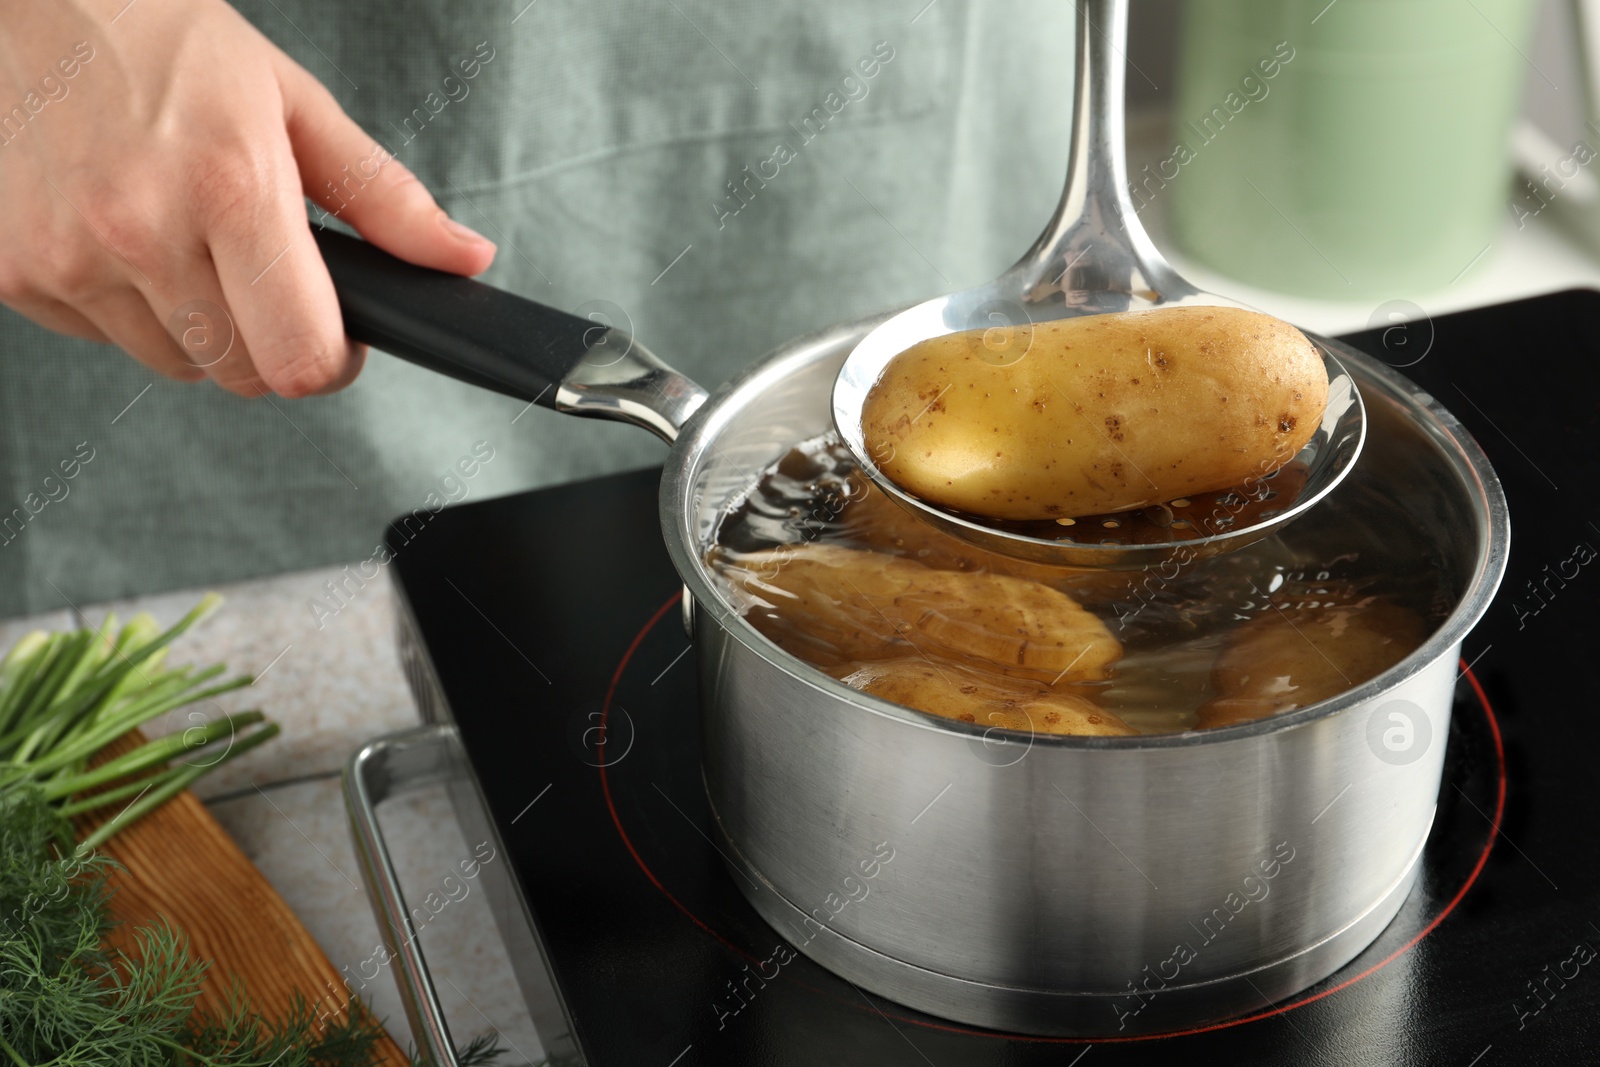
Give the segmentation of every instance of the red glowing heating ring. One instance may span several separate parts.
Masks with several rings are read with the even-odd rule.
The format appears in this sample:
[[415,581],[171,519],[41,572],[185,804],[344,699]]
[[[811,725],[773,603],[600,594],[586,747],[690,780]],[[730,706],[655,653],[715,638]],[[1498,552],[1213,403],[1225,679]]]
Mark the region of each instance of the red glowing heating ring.
[[[1091,1044],[1149,1040],[1205,1033],[1270,1018],[1328,997],[1383,969],[1428,936],[1457,907],[1483,871],[1502,824],[1507,785],[1503,742],[1498,723],[1484,690],[1464,660],[1461,669],[1479,701],[1493,738],[1497,773],[1496,796],[1491,828],[1480,854],[1468,877],[1444,907],[1423,929],[1381,961],[1327,989],[1251,1015],[1207,1025],[1156,1034],[1121,1037],[1045,1037],[1011,1034],[915,1019],[887,1013],[887,1017],[928,1029],[1038,1043]],[[619,662],[612,677],[602,707],[599,775],[607,806],[618,835],[643,874],[667,900],[700,929],[749,962],[763,962],[728,940],[684,906],[662,883],[646,863],[623,828],[609,786],[604,759],[604,727],[616,689],[633,655],[649,632],[681,600],[681,593],[674,595],[656,611],[635,636]],[[841,999],[798,981],[798,985],[834,1000]],[[858,1002],[841,1001],[864,1011]]]

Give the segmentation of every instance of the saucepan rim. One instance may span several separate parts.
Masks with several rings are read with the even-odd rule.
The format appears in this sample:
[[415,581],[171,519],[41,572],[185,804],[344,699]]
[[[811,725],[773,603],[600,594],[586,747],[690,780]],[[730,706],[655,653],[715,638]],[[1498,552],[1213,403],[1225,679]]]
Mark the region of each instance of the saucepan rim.
[[1423,644],[1389,670],[1343,693],[1320,702],[1263,719],[1233,725],[1171,733],[1108,737],[1033,733],[967,722],[909,708],[852,688],[784,650],[760,633],[728,600],[708,568],[695,529],[694,476],[730,419],[774,384],[835,351],[842,359],[853,339],[888,317],[885,313],[799,337],[774,350],[718,389],[681,429],[664,467],[659,504],[663,536],[673,563],[691,597],[696,615],[710,611],[728,634],[790,677],[862,711],[964,740],[992,738],[1027,741],[1033,747],[1130,751],[1231,743],[1303,727],[1369,701],[1397,687],[1455,649],[1486,612],[1502,578],[1509,553],[1510,525],[1504,491],[1485,454],[1463,425],[1431,395],[1387,365],[1341,342],[1314,336],[1354,369],[1358,379],[1374,381],[1399,399],[1445,461],[1457,485],[1471,497],[1473,532],[1479,535],[1471,578],[1453,610]]

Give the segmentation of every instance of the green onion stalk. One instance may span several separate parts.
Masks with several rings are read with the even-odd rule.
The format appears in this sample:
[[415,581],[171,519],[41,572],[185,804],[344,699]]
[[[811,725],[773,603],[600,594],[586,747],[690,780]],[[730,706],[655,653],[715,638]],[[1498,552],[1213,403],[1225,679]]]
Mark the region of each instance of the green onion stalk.
[[251,675],[217,681],[226,667],[166,667],[165,662],[170,643],[218,608],[223,599],[212,592],[165,632],[147,613],[121,624],[110,614],[100,628],[52,633],[34,630],[20,639],[0,661],[0,806],[14,800],[20,790],[35,790],[65,819],[115,805],[120,811],[83,838],[79,850],[92,849],[190,786],[206,773],[276,736],[280,729],[256,709],[222,715],[185,730],[147,741],[138,747],[91,767],[91,760],[106,747],[142,725],[169,712],[252,685]]

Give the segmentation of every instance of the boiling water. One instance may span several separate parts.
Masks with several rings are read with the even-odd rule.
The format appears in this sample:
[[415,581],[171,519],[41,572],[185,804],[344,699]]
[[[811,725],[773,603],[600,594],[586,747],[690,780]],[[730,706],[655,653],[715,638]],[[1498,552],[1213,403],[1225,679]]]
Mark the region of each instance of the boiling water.
[[1450,581],[1435,546],[1429,546],[1403,508],[1358,469],[1323,504],[1270,538],[1223,556],[1132,571],[1085,571],[1015,561],[958,541],[903,512],[856,471],[846,449],[831,432],[796,447],[767,469],[721,521],[715,540],[719,548],[737,553],[814,542],[905,556],[943,570],[990,570],[1044,582],[1064,591],[1100,618],[1125,649],[1109,680],[1083,684],[1100,704],[1143,733],[1189,730],[1196,725],[1195,709],[1213,695],[1212,670],[1219,653],[1242,623],[1268,612],[1340,604],[1373,597],[1416,613],[1431,634],[1453,603]]

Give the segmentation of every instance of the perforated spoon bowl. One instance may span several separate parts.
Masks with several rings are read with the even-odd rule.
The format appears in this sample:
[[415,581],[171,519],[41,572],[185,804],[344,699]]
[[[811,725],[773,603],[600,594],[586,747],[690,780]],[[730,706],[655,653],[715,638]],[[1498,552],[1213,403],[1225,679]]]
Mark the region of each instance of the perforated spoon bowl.
[[876,466],[863,435],[862,417],[867,395],[893,357],[926,338],[985,328],[984,343],[999,363],[1025,354],[1034,322],[1161,307],[1246,305],[1187,283],[1163,258],[1141,226],[1127,193],[1124,138],[1122,43],[1127,31],[1128,0],[1079,0],[1076,36],[1076,93],[1068,177],[1058,210],[1041,236],[1016,265],[987,285],[928,300],[882,323],[856,346],[842,366],[831,397],[835,427],[863,472],[898,504],[949,534],[986,549],[1034,561],[1086,567],[1130,568],[1215,555],[1257,542],[1310,510],[1340,483],[1356,461],[1365,437],[1365,410],[1353,380],[1334,353],[1338,343],[1307,335],[1323,356],[1329,380],[1328,405],[1313,438],[1289,464],[1255,484],[1176,500],[1137,511],[1032,522],[982,520],[930,504],[902,490]]

